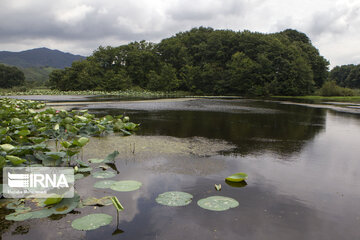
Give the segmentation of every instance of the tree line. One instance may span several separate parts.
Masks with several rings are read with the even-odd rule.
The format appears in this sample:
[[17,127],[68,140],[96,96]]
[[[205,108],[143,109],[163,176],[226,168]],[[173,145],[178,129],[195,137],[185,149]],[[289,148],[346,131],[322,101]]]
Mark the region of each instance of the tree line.
[[24,84],[25,78],[24,73],[16,67],[9,66],[3,65],[5,64],[0,64],[0,88],[11,88],[15,86],[20,86]]
[[199,27],[185,32],[181,32],[156,44],[144,41],[131,43],[116,47],[100,47],[84,60],[74,62],[71,67],[54,71],[50,74],[49,83],[52,88],[62,90],[119,90],[126,89],[136,86],[146,89],[164,91],[187,91],[199,94],[272,95],[303,95],[313,93],[314,89],[321,86],[328,76],[328,67],[329,63],[312,44],[309,38],[303,33],[289,29],[278,33],[268,34],[247,31],[237,32],[229,30],[215,30],[211,28]]
[[348,65],[343,65],[334,67],[330,72],[329,80],[337,82],[336,83],[336,84],[342,87],[353,88],[360,88],[360,64],[358,65],[350,64]]

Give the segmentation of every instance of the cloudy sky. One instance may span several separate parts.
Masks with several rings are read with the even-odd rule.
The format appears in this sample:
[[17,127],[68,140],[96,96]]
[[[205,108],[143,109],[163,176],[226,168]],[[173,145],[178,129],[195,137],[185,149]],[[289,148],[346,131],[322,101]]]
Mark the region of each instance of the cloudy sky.
[[109,45],[116,46],[133,41],[146,40],[157,42],[163,38],[169,37],[180,31],[186,31],[193,27],[204,26],[212,27],[216,29],[230,29],[237,31],[249,30],[263,32],[275,32],[290,28],[296,29],[307,34],[323,56],[330,60],[331,66],[354,63],[359,65],[360,61],[360,0],[56,0],[0,0],[0,50],[17,51],[40,47],[46,47],[76,54],[89,55],[100,45],[105,46]]

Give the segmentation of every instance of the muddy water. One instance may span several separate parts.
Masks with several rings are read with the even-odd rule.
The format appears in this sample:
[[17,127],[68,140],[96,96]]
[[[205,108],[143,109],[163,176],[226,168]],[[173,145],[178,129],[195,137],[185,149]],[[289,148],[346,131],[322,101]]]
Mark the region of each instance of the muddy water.
[[[83,154],[85,158],[101,158],[115,150],[121,152],[115,163],[119,173],[113,180],[137,180],[143,183],[142,189],[132,192],[120,193],[105,189],[93,189],[93,184],[98,180],[90,176],[76,182],[76,189],[82,198],[116,195],[126,209],[120,215],[119,230],[114,219],[112,225],[86,232],[74,230],[70,226],[72,220],[89,213],[107,213],[116,217],[113,206],[80,208],[68,215],[12,223],[2,220],[2,239],[207,239],[359,239],[360,235],[360,115],[337,112],[327,108],[276,102],[240,99],[186,99],[182,101],[102,102],[73,105],[69,108],[87,108],[98,116],[125,113],[135,122],[141,123],[141,127],[136,136],[127,137],[109,136],[100,139],[93,138]],[[239,201],[239,207],[223,212],[212,212],[198,207],[196,203],[199,199],[213,195],[219,195],[231,197]],[[193,203],[184,207],[169,207],[158,205],[155,201],[157,195],[167,191],[186,191],[194,196]],[[224,177],[237,172],[246,172],[249,176],[246,186],[238,187],[229,186],[224,181]],[[222,184],[222,189],[219,193],[214,188],[214,184]]]

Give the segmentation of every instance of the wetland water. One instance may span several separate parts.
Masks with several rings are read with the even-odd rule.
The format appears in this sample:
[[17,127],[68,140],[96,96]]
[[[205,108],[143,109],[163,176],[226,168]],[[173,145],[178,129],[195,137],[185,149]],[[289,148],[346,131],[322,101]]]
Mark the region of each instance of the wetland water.
[[[2,239],[192,239],[350,239],[360,239],[360,115],[338,112],[324,108],[278,102],[243,99],[187,99],[183,100],[111,102],[68,104],[67,108],[84,108],[99,116],[110,114],[116,115],[126,113],[133,122],[141,123],[141,127],[135,136],[127,137],[109,136],[99,139],[93,137],[83,153],[85,158],[102,158],[117,149],[120,153],[115,164],[120,173],[111,180],[137,180],[144,184],[138,191],[121,193],[106,189],[97,189],[92,187],[98,179],[88,176],[76,182],[76,189],[82,198],[116,195],[125,209],[120,215],[119,224],[120,231],[116,229],[116,214],[112,206],[79,208],[70,214],[42,219],[35,219],[22,222],[8,222],[1,217]],[[92,231],[82,232],[71,228],[71,220],[90,213],[106,213],[115,217],[112,224]],[[231,197],[241,203],[238,207],[222,212],[215,212],[199,208],[196,203],[200,199],[215,195]],[[157,204],[154,198],[165,191],[183,191],[194,195],[192,203],[184,207],[169,207]],[[245,187],[235,187],[225,184],[224,178],[236,172],[245,172],[250,176]],[[214,190],[214,183],[223,185],[221,192]],[[53,101],[67,100],[57,98]],[[135,155],[132,151],[135,144]]]

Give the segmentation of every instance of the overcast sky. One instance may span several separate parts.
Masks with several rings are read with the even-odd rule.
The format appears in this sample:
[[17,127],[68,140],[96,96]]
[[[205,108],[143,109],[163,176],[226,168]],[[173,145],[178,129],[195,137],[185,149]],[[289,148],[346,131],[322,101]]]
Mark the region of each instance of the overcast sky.
[[354,63],[360,64],[360,0],[192,0],[45,0],[0,0],[0,50],[17,51],[40,47],[46,47],[76,54],[89,55],[99,46],[117,46],[133,41],[145,40],[157,42],[163,38],[169,37],[180,31],[186,31],[194,27],[203,26],[219,29],[230,29],[236,31],[248,30],[262,32],[277,32],[288,28],[292,28],[306,33],[323,56],[331,62],[331,66]]

